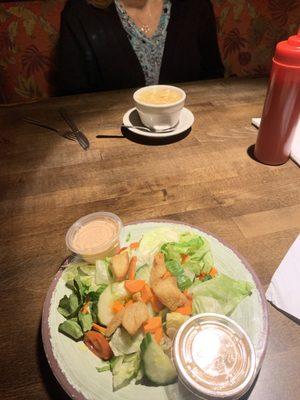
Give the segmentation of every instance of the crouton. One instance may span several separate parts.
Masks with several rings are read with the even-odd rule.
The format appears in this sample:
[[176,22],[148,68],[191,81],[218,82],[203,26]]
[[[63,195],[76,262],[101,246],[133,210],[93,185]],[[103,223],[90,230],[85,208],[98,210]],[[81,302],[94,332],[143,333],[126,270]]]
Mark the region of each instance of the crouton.
[[142,301],[142,297],[141,292],[136,292],[138,293],[134,293],[132,296],[132,300],[136,302],[138,301]]
[[125,308],[122,308],[120,311],[115,314],[111,321],[108,325],[105,332],[105,336],[109,337],[110,336],[111,336],[122,323],[122,319],[125,311]]
[[135,335],[144,322],[149,318],[147,306],[142,302],[138,301],[138,302],[132,304],[126,307],[122,318],[122,325],[131,336]]
[[127,251],[120,254],[118,254],[112,257],[111,261],[110,268],[116,281],[121,281],[125,279],[129,268],[129,258],[128,253]]
[[151,269],[150,278],[150,284],[151,286],[154,285],[156,280],[162,278],[167,271],[166,265],[165,264],[164,257],[163,253],[160,252],[156,254],[153,261],[153,265]]
[[183,294],[177,287],[176,278],[172,277],[169,277],[165,279],[160,279],[156,280],[152,288],[156,296],[158,297],[159,301],[172,311],[175,311],[178,307],[182,306],[186,303],[187,299]]

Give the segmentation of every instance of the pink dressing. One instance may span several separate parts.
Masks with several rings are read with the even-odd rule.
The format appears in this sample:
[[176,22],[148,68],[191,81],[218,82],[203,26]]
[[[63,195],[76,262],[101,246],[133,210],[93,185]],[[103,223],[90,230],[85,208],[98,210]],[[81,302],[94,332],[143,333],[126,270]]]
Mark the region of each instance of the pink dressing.
[[81,227],[75,234],[73,240],[73,246],[78,249],[78,252],[83,253],[89,253],[90,250],[97,248],[98,251],[100,251],[106,247],[116,236],[118,233],[118,225],[112,219],[106,218],[91,221]]

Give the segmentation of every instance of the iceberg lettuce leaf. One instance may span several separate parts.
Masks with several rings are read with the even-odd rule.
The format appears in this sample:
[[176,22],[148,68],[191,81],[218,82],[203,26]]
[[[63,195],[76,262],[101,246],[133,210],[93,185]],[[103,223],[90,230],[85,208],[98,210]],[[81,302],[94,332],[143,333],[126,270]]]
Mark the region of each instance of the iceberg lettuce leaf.
[[161,247],[164,243],[169,242],[175,242],[179,240],[179,235],[177,231],[170,227],[159,227],[149,231],[144,234],[140,242],[139,248],[139,252],[143,254],[155,254]]
[[[173,275],[177,276],[183,273],[183,269],[180,273],[180,267],[191,272],[195,275],[199,275],[202,273],[209,273],[213,265],[213,259],[210,248],[209,242],[203,237],[193,233],[185,233],[180,235],[179,242],[173,242],[165,243],[161,248],[161,252],[164,254],[167,267]],[[175,270],[175,273],[171,270]]]
[[118,356],[130,354],[134,353],[140,350],[140,346],[143,339],[143,335],[142,332],[138,332],[136,335],[132,336],[129,335],[125,329],[120,328],[119,327],[113,335],[110,342],[110,346],[115,356]]
[[233,312],[238,305],[243,299],[251,294],[253,286],[250,282],[235,280],[224,274],[220,274],[215,278],[203,282],[199,281],[195,282],[188,290],[193,296],[193,301],[192,305],[193,309],[193,315],[205,312],[214,312],[229,315]]
[[117,362],[113,366],[112,370],[113,378],[113,390],[115,391],[120,389],[128,385],[132,379],[136,377],[140,368],[141,361],[140,352],[137,352],[132,354],[123,356],[117,357]]

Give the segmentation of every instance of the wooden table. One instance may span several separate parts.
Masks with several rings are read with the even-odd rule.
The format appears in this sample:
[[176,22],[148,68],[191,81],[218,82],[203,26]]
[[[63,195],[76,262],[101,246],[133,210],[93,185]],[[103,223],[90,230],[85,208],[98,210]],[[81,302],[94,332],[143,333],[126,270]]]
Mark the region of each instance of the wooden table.
[[[261,114],[266,88],[266,80],[244,80],[211,81],[181,85],[187,92],[187,105],[194,114],[196,119],[191,133],[181,141],[166,145],[154,146],[137,143],[126,139],[95,139],[96,134],[118,134],[123,113],[132,105],[132,90],[52,99],[34,104],[0,108],[1,250],[1,339],[0,343],[1,371],[0,399],[67,399],[52,375],[44,355],[40,332],[41,311],[48,287],[60,263],[67,253],[64,239],[67,228],[79,217],[98,210],[114,211],[126,222],[143,219],[166,218],[195,224],[220,236],[237,248],[250,262],[266,288],[277,266],[300,231],[300,169],[291,161],[282,166],[272,167],[259,164],[248,155],[247,149],[255,143],[257,131],[249,122]],[[269,305],[270,321],[270,335],[267,355],[257,382],[249,398],[255,400],[287,400],[300,399],[300,332],[298,324]],[[58,116],[57,109],[62,106],[66,107],[89,138],[92,146],[85,152],[77,144],[61,138],[40,128],[24,124],[21,118],[29,116],[48,121],[63,129],[64,125]]]

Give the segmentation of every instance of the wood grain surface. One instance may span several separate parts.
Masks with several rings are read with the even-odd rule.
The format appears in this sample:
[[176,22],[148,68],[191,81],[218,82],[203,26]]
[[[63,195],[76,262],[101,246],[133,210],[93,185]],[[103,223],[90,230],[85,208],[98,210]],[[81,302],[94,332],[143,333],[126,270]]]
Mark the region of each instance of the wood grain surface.
[[[136,220],[158,218],[168,218],[195,224],[224,238],[248,259],[266,289],[275,270],[300,230],[300,169],[291,161],[281,166],[273,167],[262,165],[251,158],[251,146],[255,143],[257,131],[250,123],[252,117],[260,117],[266,89],[266,81],[257,79],[233,80],[200,82],[182,85],[187,93],[187,107],[195,114],[195,123],[189,135],[174,143],[141,142],[134,137],[120,138],[96,139],[96,134],[120,134],[120,126],[124,112],[131,107],[133,90],[66,97],[46,100],[40,103],[0,108],[0,201],[1,283],[0,355],[1,363],[0,400],[17,399],[68,399],[51,373],[44,355],[41,341],[40,326],[42,306],[50,283],[60,263],[67,254],[64,237],[68,228],[77,218],[92,212],[102,210],[116,212],[125,223]],[[254,400],[297,400],[300,395],[300,335],[299,324],[269,305],[270,319],[270,337],[265,361],[256,383],[247,398]],[[61,129],[66,128],[57,111],[61,106],[65,106],[92,143],[90,149],[85,152],[78,145],[43,129],[26,124],[21,120],[26,115],[46,121]]]

